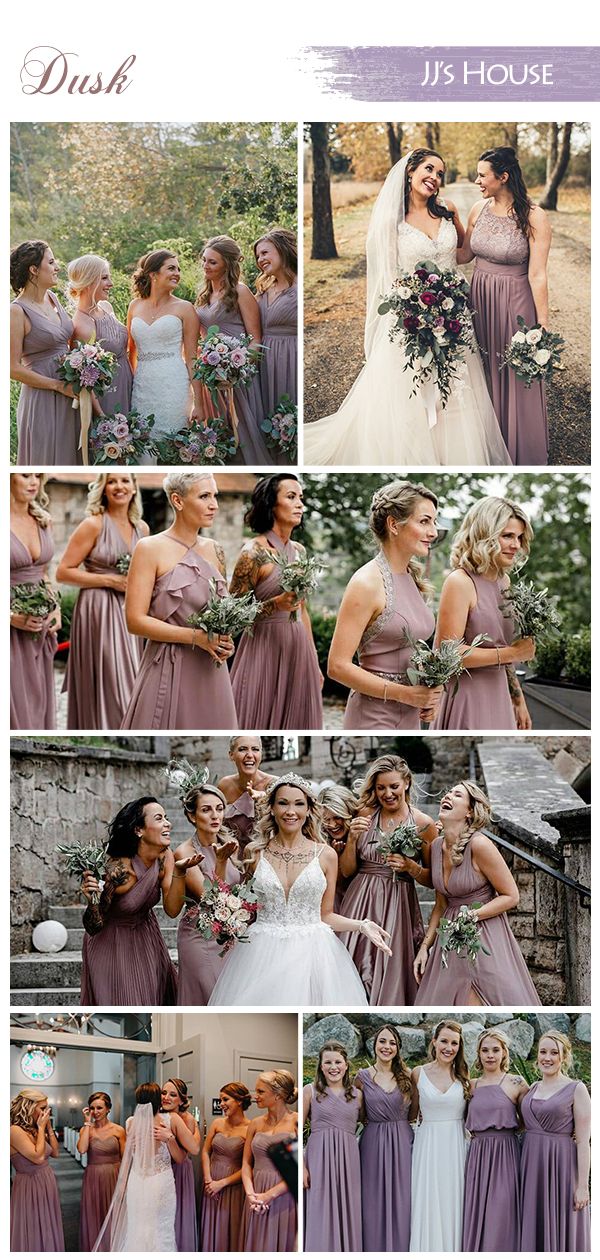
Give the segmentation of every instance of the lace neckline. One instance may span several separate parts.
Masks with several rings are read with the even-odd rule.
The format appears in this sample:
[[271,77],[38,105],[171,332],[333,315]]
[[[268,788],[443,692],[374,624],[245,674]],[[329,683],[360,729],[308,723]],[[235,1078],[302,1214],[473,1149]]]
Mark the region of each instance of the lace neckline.
[[316,842],[314,846],[315,850],[312,858],[304,865],[290,886],[286,896],[286,891],[282,881],[275,868],[266,856],[265,852],[261,853],[261,858],[271,870],[282,892],[286,906],[289,904],[292,892],[296,885],[305,873],[318,859],[320,850],[317,851]]

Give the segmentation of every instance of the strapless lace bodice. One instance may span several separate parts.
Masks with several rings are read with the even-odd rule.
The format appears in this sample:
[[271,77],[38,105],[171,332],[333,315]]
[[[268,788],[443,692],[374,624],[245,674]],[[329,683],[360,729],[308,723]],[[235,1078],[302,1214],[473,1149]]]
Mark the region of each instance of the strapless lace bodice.
[[136,344],[138,363],[151,359],[166,359],[172,357],[181,358],[182,334],[182,321],[175,315],[167,314],[160,317],[153,323],[149,324],[139,316],[134,316],[131,323],[132,333]]
[[165,314],[149,324],[139,316],[134,316],[131,322],[131,332],[137,349],[137,364],[133,382],[132,407],[144,416],[155,415],[155,424],[153,432],[154,437],[170,436],[184,425],[191,408],[192,399],[188,371],[182,356],[183,336],[183,321],[175,314]]
[[398,267],[400,273],[414,271],[418,264],[426,260],[432,261],[442,270],[448,269],[455,270],[457,266],[456,258],[457,240],[456,230],[451,220],[441,219],[437,238],[433,240],[425,233],[406,221],[399,223],[397,240],[398,254]]
[[259,912],[257,923],[253,926],[252,931],[269,931],[279,933],[297,932],[303,927],[314,929],[314,925],[321,925],[321,904],[326,885],[326,879],[316,855],[300,872],[289,891],[287,902],[283,886],[270,862],[263,855],[259,861],[253,882],[254,887],[263,908]]

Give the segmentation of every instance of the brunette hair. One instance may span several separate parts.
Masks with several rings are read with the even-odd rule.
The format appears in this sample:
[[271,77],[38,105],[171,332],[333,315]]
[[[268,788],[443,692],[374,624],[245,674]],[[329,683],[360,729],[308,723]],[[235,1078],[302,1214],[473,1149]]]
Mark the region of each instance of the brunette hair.
[[325,1095],[327,1087],[327,1082],[322,1069],[322,1057],[327,1052],[334,1052],[340,1054],[346,1062],[346,1069],[342,1081],[345,1097],[349,1102],[354,1098],[356,1092],[351,1079],[349,1057],[348,1052],[341,1042],[334,1040],[330,1040],[323,1044],[319,1052],[314,1084],[316,1100],[321,1101]]
[[498,178],[505,173],[509,176],[505,184],[513,196],[513,205],[509,213],[525,236],[529,237],[531,233],[530,215],[533,204],[529,196],[515,149],[510,146],[498,146],[485,150],[480,156],[479,161],[487,161]]
[[[396,480],[383,486],[373,494],[370,511],[369,526],[372,532],[381,544],[388,539],[387,521],[390,516],[401,526],[405,525],[412,515],[419,500],[424,498],[430,501],[437,510],[438,500],[434,493],[423,484],[400,480]],[[422,566],[411,557],[408,566],[408,570],[422,594],[431,594],[433,586],[424,578]]]
[[459,1046],[451,1067],[451,1075],[461,1083],[464,1097],[467,1103],[470,1099],[470,1081],[467,1063],[465,1058],[462,1026],[457,1021],[450,1019],[442,1019],[437,1025],[433,1031],[428,1050],[428,1061],[435,1062],[435,1043],[444,1027],[459,1034]]
[[[239,309],[238,291],[237,289],[240,279],[242,255],[240,248],[232,238],[226,235],[218,235],[209,239],[204,246],[204,251],[211,249],[219,254],[225,264],[222,301],[225,311],[238,313]],[[209,305],[213,290],[211,281],[207,279],[197,295],[197,306]]]
[[410,1097],[412,1093],[412,1079],[410,1069],[402,1057],[402,1042],[400,1033],[395,1025],[383,1023],[376,1028],[373,1041],[373,1058],[376,1059],[376,1044],[381,1032],[386,1031],[391,1033],[396,1043],[397,1053],[391,1062],[391,1070],[400,1091],[406,1097]]
[[10,257],[10,283],[14,293],[19,294],[23,290],[30,279],[29,271],[33,267],[39,268],[49,247],[48,243],[42,240],[28,240],[20,244],[11,250]]
[[254,534],[263,534],[272,528],[274,521],[274,512],[280,483],[285,480],[295,480],[301,486],[299,477],[294,472],[287,471],[262,477],[256,484],[252,492],[250,506],[245,513],[244,520]]
[[[257,255],[258,246],[264,241],[272,243],[279,254],[282,262],[284,272],[291,284],[296,278],[298,269],[298,254],[296,234],[292,230],[281,227],[274,227],[265,233],[254,242],[253,247],[254,256],[258,262]],[[260,278],[256,287],[260,288]]]
[[155,1082],[148,1082],[139,1085],[135,1091],[136,1104],[142,1105],[150,1102],[154,1115],[158,1114],[161,1104],[161,1087]]
[[149,297],[151,292],[151,275],[159,272],[164,263],[170,258],[177,258],[176,254],[166,249],[156,249],[147,253],[140,258],[132,278],[132,287],[137,296],[143,299]]
[[144,808],[150,804],[160,804],[155,796],[144,796],[133,801],[126,803],[118,812],[108,825],[108,837],[107,852],[110,857],[132,857],[137,853],[139,838],[136,834],[136,829],[144,827]]
[[[186,1082],[180,1078],[171,1077],[167,1079],[174,1085],[180,1100],[179,1111],[184,1113],[189,1107],[189,1100]],[[161,1096],[161,1103],[162,1101],[162,1094]]]
[[[108,472],[97,475],[95,480],[89,483],[86,507],[86,515],[93,516],[104,513],[107,509],[108,502],[106,494],[106,484],[112,473]],[[140,490],[136,474],[126,469],[131,479],[134,491],[133,495],[128,506],[128,518],[132,525],[136,525],[142,518],[142,503]]]
[[[427,157],[437,157],[445,165],[444,159],[437,151],[426,148],[417,148],[408,157],[405,170],[404,193],[404,215],[409,214],[410,204],[411,180],[412,174]],[[438,200],[438,193],[434,193],[427,199],[427,211],[433,218],[443,218],[454,222],[454,212],[449,210],[445,205]],[[445,174],[441,181],[443,186]]]
[[398,773],[406,783],[405,798],[410,805],[410,791],[412,784],[412,773],[405,759],[394,754],[384,754],[368,766],[365,776],[362,782],[357,808],[360,809],[364,808],[373,809],[378,807],[376,792],[376,781],[379,774],[388,773]]
[[246,1085],[238,1081],[234,1081],[226,1084],[221,1087],[219,1092],[225,1094],[238,1103],[243,1111],[248,1110],[253,1101],[252,1096]]
[[108,1111],[110,1111],[112,1107],[112,1101],[108,1093],[104,1091],[96,1091],[89,1096],[88,1101],[88,1106],[90,1106],[93,1101],[97,1099],[102,1099],[105,1103]]

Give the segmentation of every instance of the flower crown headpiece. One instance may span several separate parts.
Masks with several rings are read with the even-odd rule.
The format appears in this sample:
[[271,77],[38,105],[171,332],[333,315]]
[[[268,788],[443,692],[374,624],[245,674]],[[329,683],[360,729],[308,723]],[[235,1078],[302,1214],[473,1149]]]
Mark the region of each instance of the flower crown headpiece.
[[170,785],[176,790],[182,801],[191,789],[204,787],[208,783],[210,776],[209,768],[205,766],[195,768],[183,757],[182,759],[171,759],[164,771],[165,776],[168,780]]

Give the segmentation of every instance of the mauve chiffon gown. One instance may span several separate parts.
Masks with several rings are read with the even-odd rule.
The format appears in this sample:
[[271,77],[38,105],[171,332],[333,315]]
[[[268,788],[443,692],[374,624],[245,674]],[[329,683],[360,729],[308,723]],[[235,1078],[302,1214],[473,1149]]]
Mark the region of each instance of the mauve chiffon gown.
[[56,1177],[49,1163],[50,1146],[46,1142],[46,1157],[43,1163],[37,1165],[19,1153],[12,1153],[10,1158],[15,1172],[11,1192],[10,1215],[10,1250],[16,1252],[63,1252],[65,1248],[60,1201]]
[[355,1078],[362,1086],[367,1123],[360,1140],[360,1153],[362,1196],[362,1247],[363,1251],[390,1252],[407,1252],[409,1243],[411,1215],[411,1171],[413,1132],[408,1120],[410,1097],[406,1098],[398,1087],[388,1093],[374,1081],[369,1070],[362,1067]]
[[472,231],[471,247],[476,259],[470,290],[477,340],[485,352],[482,357],[488,386],[503,437],[514,465],[546,465],[548,461],[548,430],[544,383],[535,381],[528,390],[509,367],[499,369],[499,360],[517,329],[517,316],[522,316],[528,328],[537,323],[534,299],[528,278],[529,242],[513,216],[495,216],[491,203],[486,202]]
[[360,835],[357,845],[358,869],[342,901],[340,913],[351,918],[370,919],[390,933],[391,956],[384,953],[358,932],[340,934],[360,975],[371,1005],[394,1006],[412,1005],[417,991],[413,970],[414,958],[423,940],[424,928],[414,881],[405,871],[397,877],[378,851],[380,810],[376,810],[372,818],[368,830]]
[[[238,417],[238,431],[239,447],[235,462],[241,462],[251,466],[273,465],[273,456],[266,445],[260,426],[264,416],[263,404],[258,373],[252,379],[248,387],[240,385],[234,388],[233,392],[235,409]],[[208,328],[212,325],[217,325],[223,334],[240,338],[247,334],[240,312],[226,311],[220,298],[207,305],[195,307],[200,324],[200,336],[204,337]]]
[[243,857],[243,852],[249,840],[255,824],[255,801],[248,791],[244,791],[235,801],[226,805],[224,816],[225,824],[233,833],[238,841],[239,847],[239,855]]
[[361,1197],[361,1171],[359,1149],[356,1135],[361,1099],[360,1092],[354,1088],[352,1098],[346,1098],[345,1092],[337,1095],[327,1088],[323,1094],[318,1094],[313,1086],[311,1108],[311,1131],[304,1153],[305,1164],[310,1174],[310,1186],[304,1193],[304,1251],[309,1252],[353,1252],[362,1250]]
[[[323,714],[319,666],[315,647],[302,621],[300,610],[295,621],[290,620],[290,611],[276,609],[271,616],[255,621],[252,636],[243,635],[234,659],[231,675],[239,728],[246,730],[322,730]],[[274,566],[271,573],[257,584],[255,594],[258,601],[266,601],[282,593],[278,564]],[[294,561],[299,554],[291,540],[285,545],[275,532],[271,530],[264,534],[271,546],[284,555],[287,562]]]
[[[10,626],[10,709],[11,729],[54,729],[56,724],[53,662],[58,637],[54,631],[44,630],[37,636],[27,631]],[[26,545],[11,531],[10,540],[10,586],[40,582],[44,576],[46,568],[54,553],[54,541],[50,526],[44,529],[38,525],[40,557],[34,562]]]
[[198,1248],[198,1225],[194,1168],[189,1153],[183,1162],[177,1163],[172,1160],[172,1168],[175,1182],[176,1198],[175,1233],[178,1252],[196,1252]]
[[104,926],[95,936],[84,931],[81,994],[81,1004],[101,1005],[150,1006],[176,1005],[176,975],[153,908],[161,899],[158,858],[148,869],[136,854],[131,860],[138,881],[129,891],[113,898]]
[[[197,903],[193,902],[184,912],[178,923],[177,939],[178,957],[178,981],[177,1004],[181,1006],[203,1006],[207,1004],[215,984],[224,967],[227,955],[220,956],[224,947],[215,941],[204,939],[194,925],[198,914]],[[215,878],[216,860],[215,849],[210,845],[197,844],[197,851],[204,855],[200,873],[209,881]],[[240,873],[232,862],[228,861],[226,869],[226,883],[237,884],[240,880]]]
[[[430,639],[435,629],[434,615],[425,602],[412,576],[408,573],[393,573],[384,554],[380,552],[376,558],[383,579],[385,591],[385,609],[364,632],[358,648],[358,660],[361,667],[385,680],[408,683],[406,672],[414,651],[407,636],[417,639]],[[350,730],[383,729],[420,730],[419,709],[396,701],[370,697],[352,689],[348,698],[344,718],[344,728]]]
[[113,312],[104,312],[98,316],[91,316],[95,324],[96,332],[96,342],[101,342],[104,349],[114,354],[117,360],[116,371],[111,387],[100,399],[100,405],[105,416],[121,413],[126,415],[131,409],[131,397],[133,377],[127,354],[128,334],[126,326],[121,323]]
[[[73,399],[53,390],[36,388],[22,383],[17,410],[18,444],[17,464],[36,467],[82,464],[82,455],[78,448],[80,428],[79,411],[73,408]],[[60,318],[60,323],[56,323],[23,298],[16,298],[14,303],[22,308],[30,324],[30,331],[24,336],[22,365],[44,377],[58,381],[58,359],[69,351],[69,342],[73,335],[73,322],[54,294],[50,291],[49,296]]]
[[[127,631],[124,610],[124,593],[107,587],[80,588],[72,614],[69,657],[63,690],[68,692],[67,729],[84,730],[110,730],[119,729],[130,698],[142,655],[141,640]],[[118,558],[127,552],[132,553],[142,534],[139,525],[131,526],[131,540],[126,546],[119,528],[105,511],[100,533],[95,546],[83,562],[86,572],[114,576]]]
[[[112,1199],[118,1176],[121,1160],[119,1141],[115,1135],[111,1135],[104,1139],[96,1135],[90,1137],[87,1158],[87,1165],[84,1171],[81,1192],[79,1248],[85,1253],[92,1250],[108,1212]],[[110,1251],[110,1227],[106,1228],[98,1250],[103,1251]]]
[[446,687],[433,728],[439,730],[516,730],[516,719],[509,691],[506,665],[498,666],[495,648],[509,645],[516,639],[513,618],[504,616],[501,606],[507,598],[504,579],[490,579],[480,575],[468,573],[476,589],[477,602],[469,612],[464,633],[464,641],[469,645],[478,634],[486,633],[489,640],[479,645],[490,653],[490,665],[470,669],[468,655],[465,659],[466,672],[460,676],[457,689],[452,681]]
[[[540,1000],[509,924],[507,912],[480,921],[481,940],[488,953],[480,951],[474,963],[452,952],[448,954],[446,968],[442,963],[441,949],[437,935],[431,950],[415,1001],[415,1006],[444,1005],[459,1006],[467,1004],[472,990],[482,1003],[489,1006],[540,1005]],[[443,838],[437,837],[431,845],[431,872],[434,889],[448,899],[444,917],[454,921],[463,905],[487,905],[498,895],[484,875],[474,869],[471,857],[471,841],[466,844],[462,864],[452,868],[447,887],[443,880]]]
[[[243,1240],[239,1237],[245,1198],[242,1182],[240,1180],[223,1188],[216,1198],[203,1197],[202,1208],[200,1250],[208,1253],[233,1252],[243,1249]],[[244,1138],[217,1132],[213,1139],[210,1156],[211,1179],[219,1180],[241,1170],[244,1146]]]
[[516,1104],[508,1097],[501,1084],[479,1085],[475,1089],[467,1111],[466,1127],[472,1136],[466,1162],[462,1250],[468,1252],[520,1252],[520,1149],[517,1133],[520,1124]]
[[[226,664],[219,667],[211,656],[201,648],[188,645],[147,640],[139,670],[121,730],[169,730],[236,729],[237,721],[229,674]],[[181,543],[185,553],[175,566],[156,580],[149,608],[149,615],[169,624],[186,626],[191,615],[205,608],[210,598],[209,580],[214,580],[218,597],[227,593],[226,581],[216,567],[202,557],[194,548]]]
[[574,1210],[573,1197],[577,1182],[577,1151],[574,1139],[573,1102],[577,1081],[572,1080],[550,1098],[537,1097],[538,1084],[534,1084],[522,1100],[521,1109],[525,1130],[521,1159],[521,1207],[522,1227],[520,1248],[522,1252],[583,1252],[591,1250],[589,1206],[579,1210]]
[[[282,396],[287,395],[293,404],[297,404],[298,398],[297,378],[298,332],[298,309],[297,284],[293,284],[270,303],[268,291],[258,298],[262,323],[262,342],[265,348],[260,367],[260,384],[264,417],[275,411]],[[290,464],[290,457],[280,452],[270,451],[270,461],[280,465]]]
[[[251,1252],[290,1252],[296,1250],[297,1224],[296,1202],[290,1192],[286,1190],[283,1194],[272,1200],[268,1212],[261,1213],[251,1211],[245,1201],[240,1230],[240,1251]],[[253,1164],[252,1180],[255,1192],[262,1193],[282,1180],[281,1176],[270,1159],[268,1153],[269,1147],[282,1141],[292,1141],[296,1135],[279,1131],[275,1133],[256,1132],[252,1140]]]

